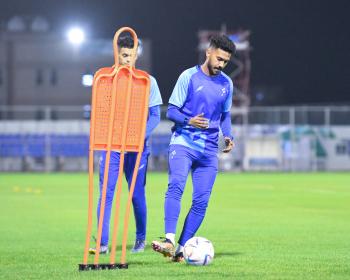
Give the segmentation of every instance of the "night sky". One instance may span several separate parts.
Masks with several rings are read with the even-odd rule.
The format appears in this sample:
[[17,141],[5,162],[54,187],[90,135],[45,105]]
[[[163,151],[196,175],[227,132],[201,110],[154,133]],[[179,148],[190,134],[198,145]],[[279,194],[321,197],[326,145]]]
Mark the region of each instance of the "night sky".
[[242,28],[251,30],[251,44],[254,49],[251,55],[252,62],[251,93],[254,98],[257,88],[278,88],[278,96],[266,100],[265,105],[292,104],[350,104],[350,1],[343,0],[325,1],[303,0],[247,1],[213,1],[202,0],[198,1],[162,1],[158,0],[140,1],[125,0],[103,1],[65,1],[24,1],[12,0],[5,6],[1,3],[0,20],[3,23],[14,15],[40,15],[47,18],[53,30],[62,33],[73,24],[79,24],[87,29],[90,38],[113,38],[114,32],[122,26],[129,26],[135,29],[139,36],[150,38],[153,44],[153,75],[157,78],[165,104],[179,75],[185,69],[198,63],[197,44],[197,32],[201,29],[220,29],[221,24],[225,23],[228,29]]

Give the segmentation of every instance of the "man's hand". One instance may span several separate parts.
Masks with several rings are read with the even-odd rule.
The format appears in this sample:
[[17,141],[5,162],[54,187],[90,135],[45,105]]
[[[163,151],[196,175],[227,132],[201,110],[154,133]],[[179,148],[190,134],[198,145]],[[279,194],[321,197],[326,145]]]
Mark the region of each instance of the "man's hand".
[[207,119],[203,117],[204,113],[202,113],[194,117],[189,120],[188,124],[197,128],[204,129],[210,128],[209,127],[209,123],[208,119]]
[[226,137],[224,138],[225,142],[225,147],[222,151],[222,152],[227,153],[229,153],[234,147],[234,142],[228,137]]

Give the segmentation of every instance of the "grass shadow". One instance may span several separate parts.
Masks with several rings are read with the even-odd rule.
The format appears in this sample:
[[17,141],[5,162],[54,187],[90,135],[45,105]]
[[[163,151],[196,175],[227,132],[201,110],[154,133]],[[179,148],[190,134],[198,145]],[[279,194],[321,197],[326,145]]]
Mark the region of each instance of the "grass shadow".
[[227,257],[227,256],[231,257],[235,257],[241,255],[243,255],[243,253],[239,252],[217,252],[219,253],[215,253],[215,258]]

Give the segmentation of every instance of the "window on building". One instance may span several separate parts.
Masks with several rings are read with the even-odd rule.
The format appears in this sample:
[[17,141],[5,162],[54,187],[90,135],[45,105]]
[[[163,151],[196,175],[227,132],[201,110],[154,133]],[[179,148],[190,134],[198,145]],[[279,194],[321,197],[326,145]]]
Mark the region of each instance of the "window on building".
[[3,80],[3,72],[1,68],[0,71],[0,88],[2,86],[4,81]]
[[343,155],[347,154],[347,148],[345,144],[346,143],[339,143],[341,144],[337,144],[336,147],[336,154],[339,155]]
[[58,80],[57,75],[57,71],[56,69],[52,69],[50,75],[50,83],[53,87],[54,86],[57,84]]
[[37,69],[36,71],[36,75],[35,79],[36,79],[35,81],[37,86],[39,86],[43,84],[43,70],[41,69]]

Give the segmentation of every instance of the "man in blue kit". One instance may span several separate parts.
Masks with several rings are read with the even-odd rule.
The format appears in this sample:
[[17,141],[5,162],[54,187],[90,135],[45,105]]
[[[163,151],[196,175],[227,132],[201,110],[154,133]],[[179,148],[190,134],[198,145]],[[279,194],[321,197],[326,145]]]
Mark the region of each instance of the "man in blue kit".
[[[147,213],[145,193],[146,175],[149,153],[149,149],[147,146],[147,140],[153,130],[160,122],[160,107],[162,100],[158,86],[154,77],[150,76],[149,114],[146,126],[145,146],[142,154],[138,173],[132,200],[136,226],[136,239],[132,251],[134,253],[143,252],[145,247]],[[108,245],[109,237],[109,228],[111,211],[119,167],[120,153],[113,151],[111,153],[107,187],[105,208],[102,231],[100,254],[105,254],[109,253]],[[119,65],[125,65],[134,64],[136,59],[133,53],[134,41],[130,36],[119,37],[118,43],[119,55]],[[134,168],[136,161],[137,153],[133,152],[128,152],[125,156],[124,167],[126,180],[130,189]],[[98,202],[97,213],[98,221],[100,216],[100,209],[102,197],[102,190],[106,156],[105,150],[101,155],[99,176],[100,174],[100,196]],[[96,249],[90,247],[89,254],[96,254]]]
[[[168,187],[165,197],[164,211],[165,215],[165,239],[161,241],[152,241],[152,249],[168,257],[172,257],[173,261],[183,261],[183,247],[187,240],[194,236],[203,221],[210,196],[218,170],[218,161],[217,157],[219,130],[221,128],[226,143],[223,152],[227,153],[231,151],[234,146],[231,128],[230,110],[232,105],[233,85],[231,79],[221,71],[226,66],[235,50],[235,45],[226,35],[212,37],[206,53],[206,61],[202,65],[193,67],[184,71],[178,79],[169,101],[167,117],[176,124],[172,128],[173,133],[169,148],[169,172]],[[176,227],[180,211],[182,196],[188,175],[191,170],[192,175],[193,191],[191,208],[185,220],[176,251],[175,250],[175,239]]]

